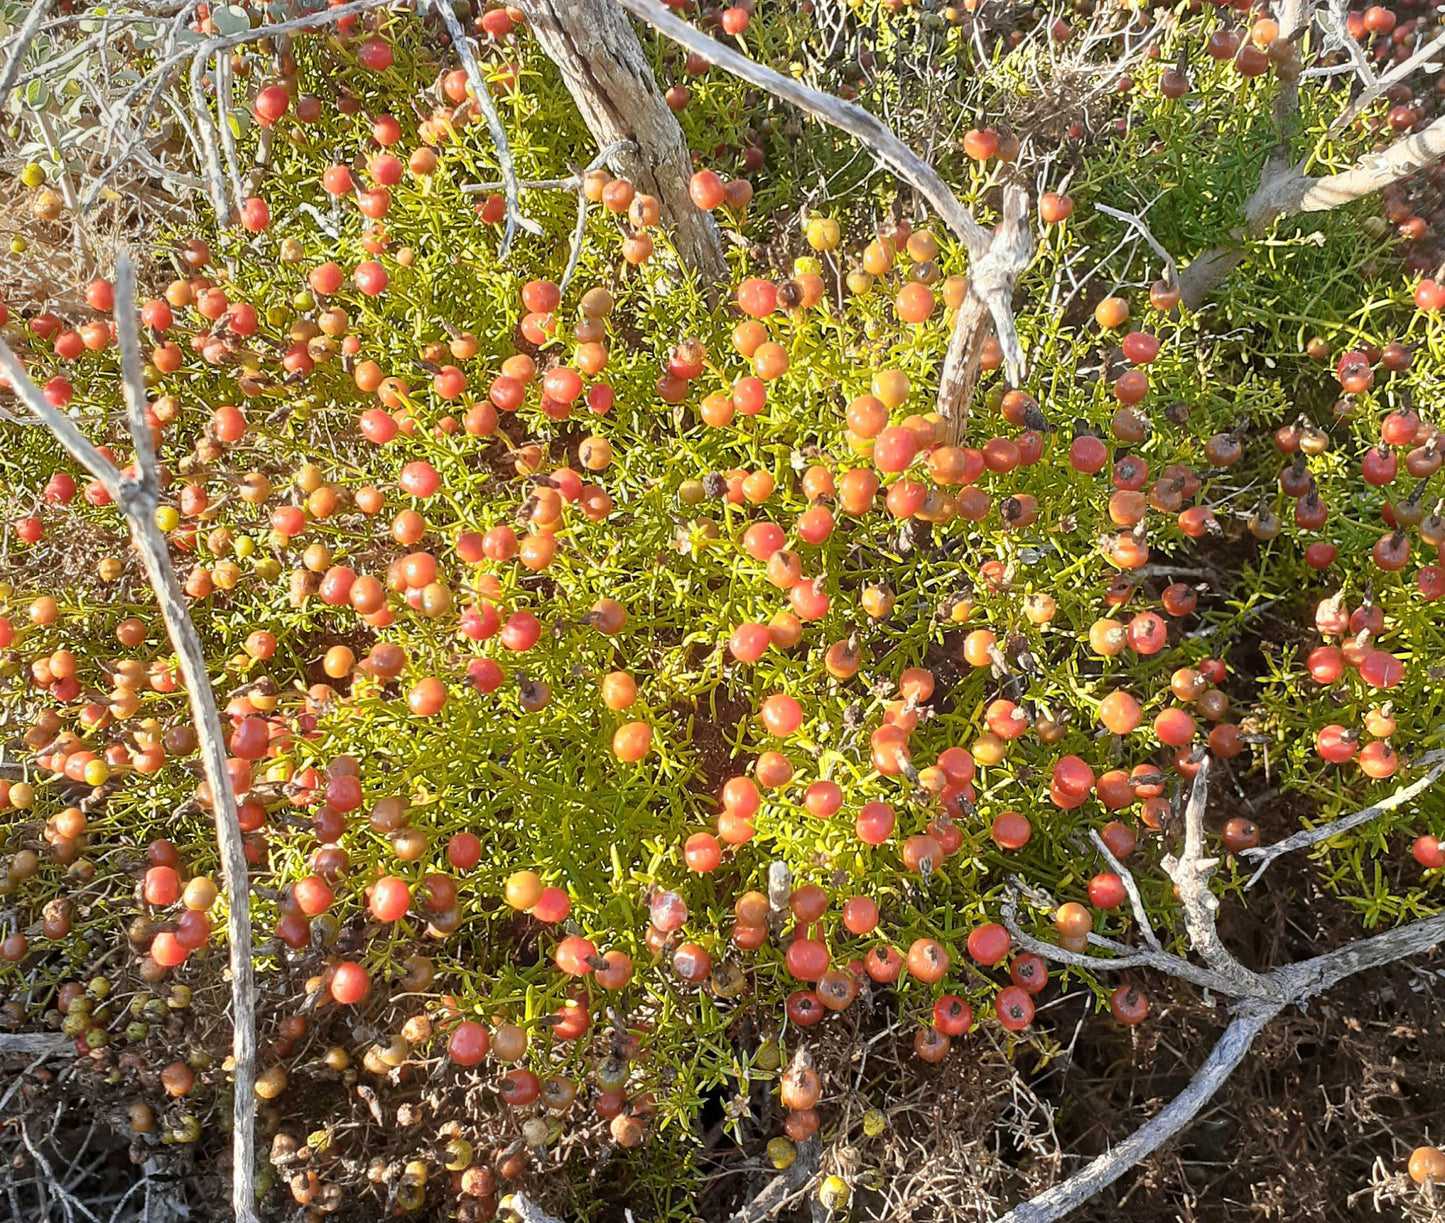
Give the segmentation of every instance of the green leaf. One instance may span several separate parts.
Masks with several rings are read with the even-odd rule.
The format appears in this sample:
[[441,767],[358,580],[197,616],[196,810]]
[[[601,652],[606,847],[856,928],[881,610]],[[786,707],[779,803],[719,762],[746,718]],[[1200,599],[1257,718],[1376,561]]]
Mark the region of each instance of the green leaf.
[[212,10],[212,18],[218,33],[223,36],[242,33],[251,28],[250,16],[240,5],[228,4]]

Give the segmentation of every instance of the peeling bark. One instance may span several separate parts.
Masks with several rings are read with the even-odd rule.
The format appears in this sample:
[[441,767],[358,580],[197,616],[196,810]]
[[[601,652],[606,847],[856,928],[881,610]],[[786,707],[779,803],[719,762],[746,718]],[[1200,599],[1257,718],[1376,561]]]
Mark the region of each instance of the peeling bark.
[[1274,220],[1303,213],[1327,211],[1364,198],[1432,164],[1445,155],[1445,117],[1416,132],[1400,138],[1385,149],[1362,157],[1355,165],[1340,173],[1319,177],[1307,176],[1298,165],[1273,170],[1267,165],[1264,177],[1244,205],[1245,225],[1236,243],[1215,247],[1198,256],[1181,274],[1182,300],[1187,307],[1194,308],[1201,304],[1246,257],[1241,245],[1245,240],[1262,237]]
[[611,170],[633,182],[639,192],[656,196],[679,259],[708,283],[724,279],[728,273],[719,231],[711,215],[692,203],[688,190],[693,168],[682,130],[665,101],[626,14],[611,0],[527,0],[525,11],[539,45],[557,67],[599,149],[626,142],[610,161]]

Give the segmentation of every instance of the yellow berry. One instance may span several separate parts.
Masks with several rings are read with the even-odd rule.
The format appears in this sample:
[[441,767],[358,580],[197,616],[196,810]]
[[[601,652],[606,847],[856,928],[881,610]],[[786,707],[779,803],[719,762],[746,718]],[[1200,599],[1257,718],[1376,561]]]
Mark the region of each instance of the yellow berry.
[[777,1170],[785,1170],[793,1164],[796,1158],[796,1148],[792,1141],[783,1137],[776,1137],[769,1141],[766,1149],[769,1160]]
[[818,1197],[821,1204],[829,1211],[836,1212],[846,1209],[850,1196],[850,1190],[847,1182],[837,1175],[826,1177],[819,1189]]

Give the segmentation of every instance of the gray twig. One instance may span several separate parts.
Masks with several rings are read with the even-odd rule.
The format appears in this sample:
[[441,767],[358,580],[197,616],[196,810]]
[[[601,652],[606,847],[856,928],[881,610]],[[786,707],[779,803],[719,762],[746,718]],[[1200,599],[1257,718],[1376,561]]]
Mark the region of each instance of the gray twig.
[[12,48],[10,56],[0,74],[0,107],[4,104],[20,73],[28,47],[53,4],[53,0],[32,0],[31,9],[11,42]]
[[1278,992],[1264,978],[1243,966],[1224,945],[1218,933],[1215,917],[1219,903],[1209,886],[1209,881],[1218,864],[1218,858],[1205,856],[1204,814],[1207,801],[1210,758],[1206,755],[1200,763],[1184,813],[1185,831],[1183,851],[1180,856],[1168,855],[1162,861],[1163,868],[1175,884],[1183,909],[1185,926],[1194,949],[1217,974],[1236,983],[1234,994],[1271,997]]
[[139,377],[139,343],[133,262],[124,252],[116,262],[116,323],[126,383],[126,403],[135,446],[138,479],[127,478],[87,440],[70,418],[47,401],[3,339],[0,343],[0,368],[25,406],[48,426],[65,449],[103,485],[125,517],[174,648],[200,741],[204,774],[211,793],[228,901],[227,918],[232,986],[234,1079],[232,1204],[237,1223],[254,1223],[255,1123],[255,1002],[248,874],[236,800],[227,769],[226,742],[206,664],[203,646],[190,616],[170,558],[167,541],[155,523],[158,482],[155,453],[145,415],[146,391]]
[[450,0],[430,0],[432,7],[447,28],[471,87],[477,105],[484,117],[492,139],[503,183],[506,202],[506,221],[503,238],[499,248],[499,256],[504,258],[508,254],[518,227],[534,235],[542,232],[540,225],[524,215],[521,209],[518,179],[506,132],[467,38]]
[[1432,786],[1445,772],[1445,751],[1434,751],[1423,756],[1418,763],[1434,765],[1426,774],[1382,799],[1356,812],[1295,833],[1267,846],[1258,846],[1241,851],[1240,856],[1258,864],[1245,887],[1252,887],[1275,859],[1287,853],[1316,844],[1353,829],[1413,800]]
[[1247,1054],[1254,1039],[1284,1005],[1256,1001],[1245,1005],[1231,1022],[1186,1088],[1157,1114],[1102,1155],[1059,1184],[999,1217],[994,1223],[1051,1223],[1081,1206],[1193,1122]]
[[1112,870],[1120,879],[1129,899],[1134,916],[1144,940],[1153,950],[1162,952],[1162,948],[1154,931],[1137,886],[1132,874],[1112,852],[1097,830],[1090,829],[1090,838]]
[[1167,280],[1171,286],[1177,286],[1179,282],[1178,268],[1172,256],[1155,238],[1142,216],[1102,204],[1095,204],[1096,210],[1124,222],[1139,233],[1143,239],[1160,257],[1163,262]]
[[704,55],[711,63],[785,100],[814,117],[855,137],[897,176],[922,194],[967,248],[971,262],[969,295],[975,305],[960,310],[940,381],[939,412],[955,423],[965,410],[978,372],[977,353],[987,335],[982,307],[986,307],[1003,348],[1008,377],[1016,386],[1022,382],[1026,366],[1012,316],[1013,285],[1034,254],[1032,235],[1023,223],[1028,207],[1027,192],[1014,186],[1006,190],[1002,221],[992,235],[957,198],[935,169],[906,146],[886,124],[864,109],[770,69],[705,34],[669,11],[659,0],[616,0],[623,8],[689,50]]

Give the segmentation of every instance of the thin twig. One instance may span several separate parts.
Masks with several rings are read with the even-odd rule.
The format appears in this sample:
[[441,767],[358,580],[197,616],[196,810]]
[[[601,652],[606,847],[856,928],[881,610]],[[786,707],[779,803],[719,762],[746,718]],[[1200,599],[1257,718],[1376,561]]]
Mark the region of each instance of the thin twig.
[[1323,50],[1327,52],[1333,49],[1343,49],[1349,57],[1358,75],[1367,88],[1373,86],[1376,79],[1373,69],[1358,42],[1349,32],[1347,24],[1347,0],[1329,0],[1325,10],[1318,15],[1328,35]]
[[1316,844],[1351,830],[1411,801],[1430,788],[1445,772],[1445,751],[1434,751],[1423,756],[1418,763],[1434,765],[1426,774],[1382,799],[1356,812],[1295,833],[1268,846],[1258,846],[1241,851],[1241,857],[1258,864],[1245,886],[1252,887],[1275,859],[1287,853]]
[[1425,62],[1438,50],[1445,46],[1445,33],[1441,33],[1406,59],[1395,65],[1360,93],[1351,104],[1331,125],[1327,134],[1332,137],[1336,135],[1346,127],[1394,84],[1410,75],[1415,69]]
[[217,134],[203,86],[208,56],[197,54],[192,60],[189,76],[192,105],[191,109],[200,143],[196,153],[207,182],[207,189],[219,228],[226,229],[230,222],[230,208],[224,182],[224,173],[217,141]]
[[[635,142],[622,140],[611,144],[601,151],[581,172],[557,178],[520,181],[518,185],[522,191],[537,190],[575,191],[582,186],[586,174],[599,169],[614,157],[622,153],[636,150]],[[460,189],[463,194],[482,194],[500,189],[504,184],[499,180],[473,184],[463,185]]]
[[1179,282],[1178,268],[1173,257],[1154,236],[1141,215],[1136,214],[1102,204],[1095,204],[1096,210],[1124,222],[1139,233],[1142,238],[1160,257],[1164,264],[1167,282],[1172,286],[1177,286]]
[[220,140],[225,160],[225,166],[232,193],[232,204],[238,217],[242,210],[244,199],[235,134],[231,125],[231,115],[234,105],[230,56],[224,53],[217,55],[214,78]]
[[569,258],[559,285],[559,291],[565,293],[578,267],[584,238],[589,202],[583,185],[586,174],[598,169],[612,157],[624,150],[631,142],[621,141],[613,144],[600,152],[577,178],[577,216],[569,251]]
[[1205,989],[1231,997],[1240,995],[1239,985],[1222,975],[1166,951],[1134,948],[1092,933],[1088,937],[1089,944],[1111,952],[1110,958],[1065,950],[1052,943],[1037,939],[1022,929],[1016,918],[1016,899],[1010,893],[1001,905],[1001,916],[1015,946],[1024,951],[1031,952],[1051,961],[1096,972],[1118,971],[1145,967],[1188,981]]
[[1090,829],[1091,840],[1124,887],[1141,934],[1147,944],[1156,951],[1163,951],[1154,931],[1133,875],[1114,854],[1096,829]]
[[506,202],[506,223],[498,254],[506,258],[519,227],[532,234],[542,234],[542,228],[521,211],[518,180],[506,132],[467,38],[450,0],[430,0],[431,6],[446,27],[472,90],[477,105],[483,115],[490,133],[503,183]]

